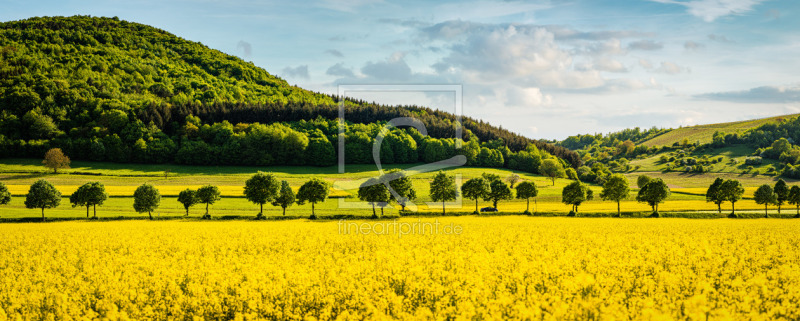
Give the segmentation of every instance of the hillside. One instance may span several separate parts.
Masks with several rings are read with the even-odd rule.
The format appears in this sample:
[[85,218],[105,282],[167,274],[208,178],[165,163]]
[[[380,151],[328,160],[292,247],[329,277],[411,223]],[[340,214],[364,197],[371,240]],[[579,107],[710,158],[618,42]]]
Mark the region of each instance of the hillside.
[[718,177],[734,178],[750,185],[758,183],[770,184],[779,178],[790,179],[800,179],[800,146],[796,145],[800,140],[800,113],[746,121],[696,126],[676,129],[662,129],[654,128],[643,130],[638,127],[608,134],[591,134],[571,136],[557,144],[576,150],[585,164],[577,169],[576,174],[581,181],[602,184],[613,173],[623,173],[634,181],[638,175],[643,174],[665,178],[673,187],[699,187]]
[[[312,92],[294,86],[253,64],[149,26],[110,18],[76,17],[47,17],[0,23],[0,157],[40,157],[48,148],[59,147],[73,158],[100,161],[205,165],[331,165],[335,160],[339,97]],[[453,137],[459,124],[456,115],[417,106],[385,106],[344,98],[348,117],[346,132],[348,163],[371,163],[370,146],[384,122],[397,117],[414,117],[422,121],[431,137],[422,137],[415,129],[393,129],[386,140],[386,163],[410,163],[446,159],[456,154]],[[461,119],[466,149],[457,152],[466,156],[471,165],[495,167],[514,167],[524,160],[528,170],[535,170],[535,157],[557,156],[573,167],[581,165],[577,154],[561,147],[530,139],[482,121],[466,117]]]
[[790,115],[784,115],[759,119],[749,120],[734,122],[710,124],[684,127],[674,129],[670,129],[657,136],[639,143],[648,147],[657,146],[671,146],[676,143],[682,143],[683,139],[688,139],[692,143],[697,143],[704,144],[712,142],[713,134],[718,131],[728,134],[742,134],[748,130],[765,124],[778,123],[783,120],[799,116],[800,114],[794,114]]

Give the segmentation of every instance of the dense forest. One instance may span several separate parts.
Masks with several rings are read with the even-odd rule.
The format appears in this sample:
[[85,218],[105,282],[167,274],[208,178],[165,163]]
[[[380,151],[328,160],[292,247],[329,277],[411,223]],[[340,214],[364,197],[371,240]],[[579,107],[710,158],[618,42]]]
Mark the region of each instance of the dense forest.
[[[119,162],[268,165],[285,164],[334,165],[338,134],[337,120],[340,98],[346,106],[346,161],[352,163],[372,163],[371,149],[375,137],[386,122],[397,117],[415,117],[425,125],[429,136],[424,137],[412,128],[396,128],[389,131],[383,143],[381,156],[386,163],[408,163],[443,159],[456,154],[466,154],[469,164],[481,166],[502,166],[536,171],[540,159],[556,156],[566,165],[577,167],[581,164],[580,156],[566,148],[527,138],[481,121],[419,106],[388,106],[308,91],[294,86],[251,63],[149,26],[110,18],[77,16],[73,17],[47,17],[0,23],[0,157],[41,157],[48,148],[61,147],[71,158]],[[459,125],[463,128],[463,148],[456,149],[455,131]]]

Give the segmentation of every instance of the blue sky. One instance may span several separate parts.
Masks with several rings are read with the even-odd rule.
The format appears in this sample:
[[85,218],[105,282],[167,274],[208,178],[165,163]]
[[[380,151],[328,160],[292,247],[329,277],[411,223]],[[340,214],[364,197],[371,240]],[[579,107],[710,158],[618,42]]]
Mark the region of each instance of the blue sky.
[[[463,110],[465,115],[480,118],[530,137],[559,139],[578,133],[608,132],[631,127],[667,127],[739,120],[800,112],[800,2],[793,0],[684,0],[600,1],[583,0],[513,1],[437,1],[327,0],[283,2],[242,0],[170,1],[133,0],[123,1],[35,1],[7,0],[0,4],[0,20],[7,21],[36,16],[70,15],[117,16],[122,19],[148,24],[252,62],[300,87],[335,94],[339,84],[463,84]],[[362,94],[358,97],[389,103],[420,104],[453,111],[453,97],[439,94],[408,93],[404,94]]]

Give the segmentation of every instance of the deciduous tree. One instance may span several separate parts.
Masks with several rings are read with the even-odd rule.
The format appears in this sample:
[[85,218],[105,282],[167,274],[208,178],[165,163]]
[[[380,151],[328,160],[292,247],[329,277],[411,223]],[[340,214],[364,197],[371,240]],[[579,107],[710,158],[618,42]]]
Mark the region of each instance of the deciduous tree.
[[377,205],[381,206],[381,217],[383,214],[383,208],[391,199],[391,195],[386,185],[382,183],[379,179],[373,177],[365,181],[359,188],[357,195],[360,200],[368,202],[372,205],[373,218],[378,218],[374,207]]
[[671,193],[670,189],[662,179],[656,178],[648,181],[639,191],[636,198],[637,201],[646,203],[652,207],[654,217],[658,217],[658,205],[669,197]]
[[583,202],[588,201],[593,199],[593,192],[588,186],[584,184],[579,181],[574,181],[563,188],[562,193],[562,202],[565,204],[572,205],[570,215],[577,215],[578,208]]
[[604,185],[603,184],[603,189],[600,194],[600,197],[604,200],[617,202],[617,205],[618,212],[617,216],[621,216],[620,202],[625,199],[629,197],[630,190],[628,180],[624,175],[620,174],[614,174],[609,176]]
[[45,221],[44,209],[57,207],[60,203],[61,199],[61,193],[48,181],[41,179],[32,184],[31,186],[27,195],[26,194],[25,206],[30,209],[37,208],[41,209],[42,216],[42,220]]
[[458,191],[455,186],[455,176],[449,176],[443,171],[439,171],[435,176],[433,180],[430,184],[430,193],[431,199],[435,202],[442,202],[443,210],[443,216],[445,213],[445,201],[455,200],[458,195]]
[[277,196],[279,188],[280,188],[278,180],[271,174],[260,172],[251,177],[245,182],[244,195],[251,202],[260,205],[260,211],[256,218],[263,218],[263,205],[274,200]]
[[720,185],[719,197],[723,202],[727,201],[731,202],[732,206],[732,210],[731,217],[735,217],[735,203],[741,199],[745,191],[743,186],[739,181],[730,179],[723,182],[721,186]]
[[534,182],[530,181],[521,181],[516,187],[516,199],[526,199],[526,207],[525,214],[530,214],[529,205],[530,198],[535,198],[538,194],[538,190]]
[[484,198],[488,195],[489,191],[489,185],[485,179],[481,177],[477,177],[467,180],[461,187],[461,192],[465,198],[475,200],[475,214],[479,214],[478,205],[478,200]]
[[555,178],[562,178],[566,176],[566,173],[562,164],[558,160],[550,158],[552,159],[547,159],[543,160],[539,168],[540,174],[541,174],[550,178],[554,187],[555,184]]
[[295,194],[287,181],[283,180],[281,183],[281,187],[279,191],[278,195],[272,203],[273,206],[279,206],[282,208],[284,217],[286,212],[286,208],[294,204],[295,200]]
[[715,180],[709,187],[706,194],[706,202],[712,202],[718,206],[718,213],[721,213],[721,204],[726,200],[723,198],[722,187],[724,180],[721,178],[716,178]]
[[297,205],[303,205],[306,201],[312,204],[312,212],[311,219],[315,219],[315,204],[325,201],[329,194],[330,186],[327,182],[317,178],[312,178],[312,179],[303,184],[298,191],[297,196]]
[[177,200],[184,206],[185,210],[185,216],[189,216],[189,208],[200,202],[197,196],[197,191],[190,189],[185,189],[179,193]]
[[147,212],[152,221],[152,211],[158,208],[160,204],[161,196],[158,190],[153,186],[149,184],[143,184],[136,189],[134,193],[134,202],[133,206],[136,212],[141,213]]
[[774,192],[773,188],[766,183],[758,188],[754,194],[754,199],[757,204],[761,204],[765,206],[765,217],[768,217],[768,205],[776,204],[777,200],[777,196]]
[[197,190],[197,196],[199,203],[203,203],[206,204],[206,209],[205,214],[203,217],[204,219],[208,219],[211,217],[209,213],[209,205],[213,205],[214,203],[220,199],[221,194],[217,186],[211,185],[205,185]]
[[81,206],[86,206],[87,219],[89,216],[89,208],[93,206],[93,217],[97,219],[96,212],[96,205],[102,205],[108,197],[103,184],[99,182],[90,182],[81,186],[70,196],[70,200],[72,207]]
[[70,163],[70,159],[64,154],[60,148],[53,148],[48,150],[46,154],[42,163],[45,167],[53,169],[54,173],[57,173],[58,169],[63,169],[69,168]]

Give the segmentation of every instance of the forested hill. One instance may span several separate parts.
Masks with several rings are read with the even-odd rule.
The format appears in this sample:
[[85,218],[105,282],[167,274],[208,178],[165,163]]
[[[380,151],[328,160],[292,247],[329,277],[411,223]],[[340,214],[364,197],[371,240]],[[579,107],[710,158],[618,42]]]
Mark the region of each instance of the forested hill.
[[[253,64],[149,26],[110,18],[76,17],[47,17],[0,23],[0,156],[19,156],[40,157],[47,148],[61,147],[73,158],[128,162],[173,162],[191,164],[306,164],[305,157],[318,152],[325,153],[323,166],[333,162],[326,157],[334,150],[338,97],[313,92],[293,86]],[[424,138],[410,129],[392,130],[393,138],[384,143],[390,150],[405,141],[406,156],[386,155],[389,162],[412,162],[443,158],[452,154],[457,117],[448,113],[415,106],[383,106],[347,98],[347,148],[353,149],[351,162],[369,162],[366,146],[384,122],[396,117],[415,116],[425,124],[431,137]],[[577,154],[565,148],[530,139],[474,119],[462,118],[467,148],[463,151],[474,165],[497,165],[499,152],[505,167],[518,154],[556,155],[575,168],[582,162]],[[285,146],[293,139],[299,155],[269,155],[270,144]],[[246,157],[230,152],[249,149],[259,155]],[[271,142],[258,146],[248,145],[257,138]]]

